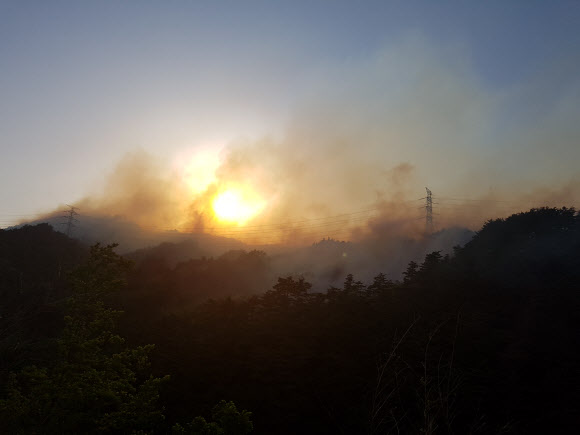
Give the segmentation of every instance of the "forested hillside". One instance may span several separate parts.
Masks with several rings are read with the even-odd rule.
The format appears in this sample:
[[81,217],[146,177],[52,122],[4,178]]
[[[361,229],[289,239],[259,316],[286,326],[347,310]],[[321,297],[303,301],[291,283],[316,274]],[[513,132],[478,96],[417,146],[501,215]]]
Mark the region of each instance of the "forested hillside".
[[[487,222],[468,244],[448,256],[433,251],[421,263],[410,262],[401,282],[380,273],[372,282],[361,282],[348,273],[341,288],[331,287],[325,292],[313,292],[310,283],[300,276],[279,276],[273,287],[268,285],[269,260],[265,253],[237,251],[215,259],[207,257],[169,265],[158,258],[142,259],[126,273],[127,262],[106,247],[85,248],[44,226],[0,232],[2,316],[0,326],[2,396],[0,406],[3,420],[28,433],[74,433],[130,433],[131,429],[148,433],[249,433],[263,434],[496,433],[569,433],[577,428],[580,411],[580,296],[580,219],[573,209],[542,208]],[[31,404],[34,391],[53,401],[42,417]],[[71,402],[71,377],[87,391]],[[87,413],[88,394],[101,404]],[[91,388],[85,381],[89,373],[98,381],[99,388]],[[37,422],[38,426],[23,426],[24,422]],[[59,418],[68,424],[57,429]]]

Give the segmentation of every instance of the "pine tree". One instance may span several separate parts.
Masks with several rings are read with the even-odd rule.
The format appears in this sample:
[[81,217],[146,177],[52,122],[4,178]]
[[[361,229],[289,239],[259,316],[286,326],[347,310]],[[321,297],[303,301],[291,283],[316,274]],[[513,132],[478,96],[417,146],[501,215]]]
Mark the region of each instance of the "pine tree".
[[152,432],[163,420],[162,410],[157,406],[160,384],[166,378],[155,378],[147,374],[153,344],[129,349],[125,344],[125,340],[115,332],[117,318],[120,312],[107,307],[105,302],[108,295],[117,291],[124,285],[124,275],[130,266],[129,262],[116,254],[113,245],[103,247],[97,244],[91,248],[91,257],[70,276],[74,292],[68,302],[64,329],[58,341],[58,356],[55,362],[47,367],[28,367],[10,376],[6,399],[0,401],[0,416],[5,430],[11,433],[90,433],[113,432],[129,433],[136,431]]

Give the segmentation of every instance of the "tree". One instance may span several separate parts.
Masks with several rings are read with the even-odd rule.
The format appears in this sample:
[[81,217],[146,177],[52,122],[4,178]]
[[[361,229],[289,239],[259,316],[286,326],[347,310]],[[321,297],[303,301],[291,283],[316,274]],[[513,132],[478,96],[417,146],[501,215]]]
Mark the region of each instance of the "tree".
[[365,292],[365,288],[364,284],[360,281],[355,281],[353,274],[348,274],[344,281],[343,288],[344,292],[348,294],[361,295]]
[[291,306],[298,306],[303,305],[309,298],[308,290],[313,286],[301,277],[297,281],[292,277],[290,276],[286,278],[278,278],[278,283],[272,287],[274,288],[266,292],[261,299],[265,305],[274,308],[286,309]]
[[253,431],[253,425],[251,421],[251,412],[244,410],[238,411],[234,403],[222,400],[212,409],[212,417],[214,421],[208,422],[201,416],[196,417],[192,422],[184,427],[179,424],[174,425],[172,429],[174,434],[179,435],[246,435]]
[[392,281],[388,279],[384,273],[379,273],[374,279],[372,284],[366,287],[370,294],[374,295],[379,294],[389,289],[393,289],[395,285]]
[[432,272],[436,270],[441,262],[442,262],[443,258],[440,251],[433,251],[425,256],[425,260],[421,265],[419,269],[420,274],[424,275]]
[[151,431],[165,418],[157,404],[160,383],[166,378],[155,378],[146,374],[153,345],[128,349],[124,344],[125,340],[115,332],[115,323],[120,312],[107,307],[105,303],[107,296],[119,290],[124,285],[124,275],[130,266],[129,262],[116,254],[113,245],[103,247],[97,244],[91,248],[89,260],[70,275],[74,295],[68,300],[63,333],[58,341],[58,355],[55,362],[46,367],[29,366],[10,376],[6,399],[0,401],[0,416],[5,430],[11,433],[79,433]]
[[404,278],[403,283],[408,284],[414,280],[417,275],[418,271],[418,264],[414,261],[410,261],[412,262],[409,262],[408,266],[405,272],[403,272]]

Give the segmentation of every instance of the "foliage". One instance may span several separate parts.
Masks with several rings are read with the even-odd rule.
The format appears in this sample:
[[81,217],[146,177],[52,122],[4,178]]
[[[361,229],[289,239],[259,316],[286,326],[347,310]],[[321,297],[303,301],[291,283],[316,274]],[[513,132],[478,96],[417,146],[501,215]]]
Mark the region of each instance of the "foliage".
[[42,364],[54,354],[55,340],[63,326],[63,299],[70,295],[70,286],[66,279],[67,273],[86,258],[88,250],[78,242],[54,230],[47,224],[32,226],[25,226],[9,230],[0,230],[0,386],[7,382],[8,373],[22,368],[27,365]]
[[[132,285],[115,298],[125,309],[120,325],[126,346],[112,328],[119,314],[98,301],[114,297],[101,284],[121,275],[95,271],[75,274],[74,299],[67,306],[67,317],[58,360],[19,371],[11,376],[10,395],[3,401],[9,434],[18,415],[49,415],[43,404],[55,400],[53,388],[68,389],[62,400],[77,401],[71,381],[56,378],[66,365],[76,383],[110,406],[108,411],[97,405],[91,416],[85,394],[72,414],[95,424],[94,431],[127,432],[134,408],[124,409],[120,403],[140,403],[133,399],[148,380],[147,373],[171,373],[171,379],[163,385],[159,399],[164,408],[165,424],[156,426],[150,414],[143,414],[149,423],[132,421],[135,430],[186,433],[226,433],[224,423],[207,407],[225,397],[252,411],[252,425],[256,434],[405,433],[574,433],[580,411],[579,383],[580,301],[577,290],[580,283],[580,219],[572,209],[538,209],[487,223],[468,245],[455,249],[452,257],[428,252],[423,261],[411,262],[401,283],[381,273],[367,284],[348,274],[342,286],[317,294],[306,280],[293,276],[279,278],[270,290],[242,298],[220,297],[234,292],[237,280],[244,296],[261,282],[269,260],[260,254],[232,253],[217,259],[199,259],[170,266],[152,260],[131,276]],[[147,351],[138,357],[126,350],[151,341],[157,344],[148,370]],[[92,301],[78,295],[79,287],[103,293]],[[24,421],[23,432],[48,432]],[[228,411],[237,422],[242,414],[232,404]],[[157,395],[143,391],[144,402],[153,403]],[[127,355],[127,359],[114,364],[113,355]],[[217,295],[213,300],[195,303],[207,295]],[[105,411],[113,415],[111,424],[103,417]]]
[[195,435],[245,435],[253,431],[253,425],[251,421],[251,412],[244,410],[238,411],[234,403],[222,400],[212,409],[212,422],[208,422],[201,416],[196,417],[192,422],[184,427],[179,424],[174,425],[172,429],[174,434]]
[[123,283],[123,276],[130,264],[113,252],[114,246],[95,245],[91,249],[89,260],[72,274],[73,295],[68,302],[64,331],[59,341],[59,357],[51,366],[40,368],[31,365],[10,377],[7,398],[0,402],[0,413],[5,428],[14,433],[89,433],[119,431],[150,430],[164,420],[161,410],[157,405],[159,385],[164,379],[145,375],[149,366],[149,355],[153,346],[130,348],[124,346],[124,339],[114,332],[115,322],[119,312],[106,307],[105,298],[111,293],[119,290]]

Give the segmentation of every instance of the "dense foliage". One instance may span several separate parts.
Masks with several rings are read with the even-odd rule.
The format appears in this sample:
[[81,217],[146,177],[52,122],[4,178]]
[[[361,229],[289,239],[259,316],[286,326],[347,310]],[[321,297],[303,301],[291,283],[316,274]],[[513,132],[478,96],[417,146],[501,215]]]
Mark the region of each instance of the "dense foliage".
[[[149,349],[146,344],[155,343],[149,375],[119,377],[136,381],[121,408],[130,404],[142,385],[170,374],[171,378],[149,390],[159,393],[159,402],[150,408],[140,404],[142,421],[126,419],[134,429],[163,433],[249,433],[334,433],[566,433],[575,430],[580,412],[580,317],[580,255],[580,219],[573,209],[543,208],[487,222],[472,240],[449,257],[433,251],[420,263],[410,263],[400,283],[380,274],[370,283],[357,282],[356,275],[347,275],[342,287],[315,294],[307,281],[298,276],[280,277],[271,290],[258,292],[269,263],[265,254],[237,252],[219,259],[198,259],[169,266],[160,257],[143,259],[129,278],[129,287],[116,296],[103,299],[102,313],[115,313],[107,304],[121,306],[125,312],[119,319],[125,349]],[[59,365],[54,362],[43,372],[3,365],[14,372],[9,383],[4,375],[4,400],[13,400],[21,379],[35,378],[48,395],[56,386],[38,377],[54,377]],[[99,344],[85,363],[94,367],[94,358],[103,362],[117,354]],[[58,333],[60,350],[71,337],[71,311]],[[90,334],[114,336],[111,328],[98,327]],[[105,281],[97,266],[93,273],[96,287]],[[235,299],[236,280],[247,297]],[[71,280],[70,290],[74,302],[78,281]],[[196,304],[202,296],[218,295],[213,299]],[[13,288],[3,283],[3,296]],[[77,344],[93,337],[89,334],[77,340]],[[80,405],[91,398],[83,396]]]

